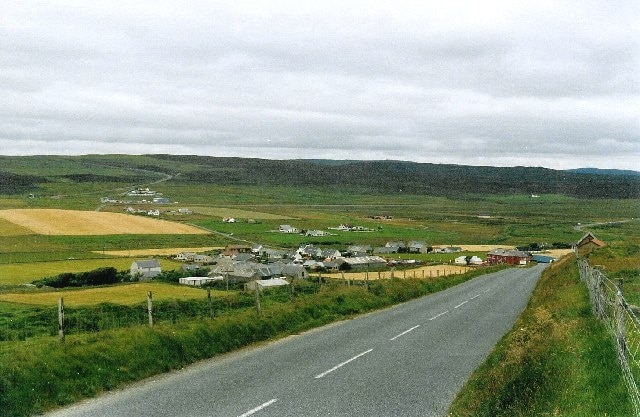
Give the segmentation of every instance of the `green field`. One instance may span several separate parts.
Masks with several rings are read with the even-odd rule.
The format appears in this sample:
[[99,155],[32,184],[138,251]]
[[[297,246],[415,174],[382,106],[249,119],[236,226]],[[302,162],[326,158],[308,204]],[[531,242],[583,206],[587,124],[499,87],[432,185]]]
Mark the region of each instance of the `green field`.
[[[608,246],[590,254],[590,264],[599,265],[614,279],[625,279],[625,294],[631,302],[640,306],[640,205],[637,180],[612,177],[586,177],[552,170],[417,166],[390,162],[372,162],[351,172],[341,164],[327,164],[310,167],[303,162],[243,160],[187,156],[94,155],[79,157],[0,157],[0,171],[22,176],[20,185],[0,184],[0,208],[48,208],[121,212],[128,204],[141,209],[159,208],[163,219],[200,226],[214,232],[209,235],[152,235],[56,236],[36,234],[0,219],[0,357],[0,408],[9,407],[9,415],[26,415],[88,396],[249,343],[288,334],[440,289],[458,281],[456,276],[443,283],[384,281],[365,291],[363,287],[342,288],[343,282],[322,286],[317,282],[299,282],[294,297],[287,291],[276,292],[263,300],[267,317],[256,323],[252,295],[242,291],[214,292],[214,300],[209,304],[204,290],[166,284],[125,284],[87,289],[52,290],[23,285],[37,279],[67,272],[83,272],[109,266],[128,271],[134,258],[110,257],[106,252],[161,248],[210,247],[258,243],[272,248],[294,249],[303,244],[342,249],[354,244],[381,246],[391,240],[420,240],[434,246],[482,245],[513,246],[575,242],[590,230]],[[527,327],[540,316],[554,329],[570,329],[557,340],[586,351],[597,348],[579,339],[581,332],[601,332],[596,326],[582,321],[589,313],[577,283],[564,280],[573,275],[563,269],[557,280],[548,278],[536,301],[551,313],[552,320],[530,311],[523,319]],[[501,392],[490,389],[471,400],[490,407],[493,394],[501,406],[511,400],[515,405],[501,415],[527,415],[525,394],[514,393],[507,378]],[[76,367],[87,373],[71,386],[41,387],[41,372],[54,372],[48,364],[51,358],[74,358],[65,371],[76,378]],[[151,188],[172,201],[167,206],[150,203],[101,203],[101,196],[127,200],[126,191],[139,186]],[[579,408],[582,393],[594,394],[588,358],[580,358],[578,381],[571,379],[571,389],[582,391],[574,397],[558,396]],[[69,306],[70,343],[63,349],[55,339],[57,324],[55,301],[62,294]],[[144,296],[151,287],[158,301],[159,329],[147,330]],[[527,373],[515,375],[523,388],[530,380],[545,398],[544,383],[563,388],[563,379],[530,379]],[[330,232],[331,236],[314,237],[276,232],[281,223],[307,230],[317,229]],[[433,263],[449,263],[460,254],[393,255]],[[542,415],[577,415],[553,402],[535,403]],[[541,345],[528,348],[534,354],[520,359],[543,363],[547,350]],[[372,230],[360,233],[332,230],[345,222]],[[484,369],[499,368],[506,354],[500,349]],[[180,263],[162,259],[163,271],[180,268]],[[493,415],[470,412],[463,403],[459,415]],[[111,362],[106,368],[92,360],[98,356]],[[176,215],[177,208],[189,208],[194,214]],[[546,339],[539,333],[531,333],[534,342]],[[223,217],[236,217],[237,223],[223,223]],[[605,401],[588,405],[597,412]],[[37,389],[50,396],[40,399]],[[463,253],[484,257],[484,252]],[[131,334],[140,337],[131,345]],[[134,358],[131,352],[145,352]]]
[[[132,263],[137,258],[99,258],[97,259],[82,259],[72,260],[24,263],[12,263],[0,264],[0,286],[5,285],[13,285],[28,284],[37,279],[56,275],[67,272],[80,272],[93,270],[102,267],[113,267],[119,270],[129,270]],[[161,259],[160,263],[163,270],[175,269],[180,267],[181,263],[165,259]]]

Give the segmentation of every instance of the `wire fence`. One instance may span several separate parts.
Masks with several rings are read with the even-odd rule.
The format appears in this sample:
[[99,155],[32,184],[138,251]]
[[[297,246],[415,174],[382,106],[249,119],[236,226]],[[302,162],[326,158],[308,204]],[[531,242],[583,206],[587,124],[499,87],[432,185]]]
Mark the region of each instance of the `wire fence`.
[[626,385],[634,408],[635,416],[640,416],[640,391],[638,387],[638,379],[640,379],[640,322],[634,310],[624,298],[622,280],[615,282],[610,279],[599,269],[590,266],[587,260],[583,258],[578,258],[578,266],[581,279],[586,285],[589,291],[593,311],[597,318],[603,322],[615,339],[618,356]]

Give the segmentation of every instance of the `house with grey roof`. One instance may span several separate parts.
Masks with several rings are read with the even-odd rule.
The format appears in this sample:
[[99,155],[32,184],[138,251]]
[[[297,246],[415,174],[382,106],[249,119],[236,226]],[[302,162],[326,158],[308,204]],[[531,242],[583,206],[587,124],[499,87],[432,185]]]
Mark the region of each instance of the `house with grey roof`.
[[133,262],[130,269],[130,273],[132,277],[137,277],[141,280],[149,280],[158,275],[162,272],[160,264],[157,259],[148,259],[146,260],[138,260]]

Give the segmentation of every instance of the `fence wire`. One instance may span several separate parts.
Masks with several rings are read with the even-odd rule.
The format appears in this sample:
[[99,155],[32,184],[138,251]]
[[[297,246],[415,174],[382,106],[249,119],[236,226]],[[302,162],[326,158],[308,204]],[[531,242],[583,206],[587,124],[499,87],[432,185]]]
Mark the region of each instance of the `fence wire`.
[[618,356],[626,385],[634,408],[635,416],[640,417],[640,391],[638,387],[638,381],[640,377],[640,322],[635,311],[627,304],[622,291],[622,283],[616,283],[609,279],[601,270],[591,267],[586,259],[580,258],[578,264],[581,279],[588,288],[593,312],[606,326],[615,338]]

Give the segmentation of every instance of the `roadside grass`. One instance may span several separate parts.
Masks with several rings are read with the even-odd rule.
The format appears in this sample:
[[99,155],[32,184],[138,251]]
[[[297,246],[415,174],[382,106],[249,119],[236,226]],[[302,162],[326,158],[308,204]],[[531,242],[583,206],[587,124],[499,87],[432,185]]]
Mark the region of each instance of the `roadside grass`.
[[[70,272],[74,273],[92,270],[103,267],[113,267],[119,270],[129,270],[133,261],[136,258],[101,258],[97,259],[81,259],[43,262],[19,263],[10,263],[0,264],[0,286],[5,285],[13,285],[28,284],[37,279],[57,275],[61,273]],[[170,270],[179,268],[182,264],[172,260],[164,259],[160,259],[160,263],[163,270]]]
[[[451,276],[432,281],[395,279],[371,283],[367,291],[364,285],[346,286],[334,280],[325,286],[305,281],[298,283],[293,298],[288,288],[263,294],[262,315],[258,317],[253,306],[253,293],[238,293],[237,308],[229,310],[224,299],[212,320],[202,310],[196,318],[175,317],[163,320],[152,328],[142,325],[137,325],[107,330],[70,334],[62,344],[56,337],[36,337],[20,342],[0,342],[0,409],[6,417],[19,417],[39,413],[95,395],[156,374],[180,368],[188,364],[254,343],[297,333],[338,320],[398,303],[452,286],[471,278],[475,274]],[[199,305],[191,301],[186,306]],[[200,310],[207,304],[200,303]],[[102,304],[102,308],[113,308]]]
[[526,309],[508,334],[504,336],[486,360],[473,374],[452,404],[448,415],[454,417],[479,416],[495,417],[544,415],[573,416],[632,416],[632,409],[618,362],[613,341],[602,324],[597,321],[592,314],[587,290],[579,279],[574,257],[569,256],[549,267],[543,274]]

